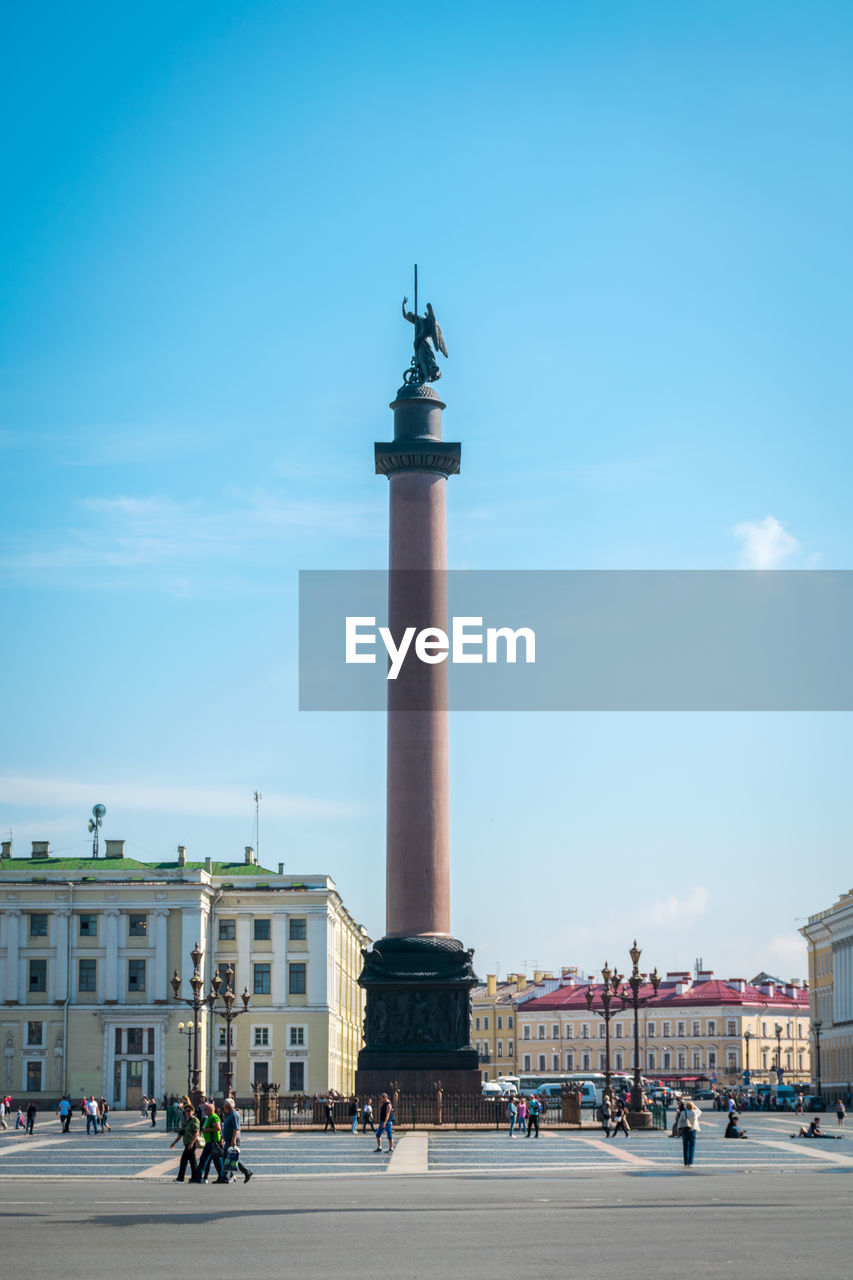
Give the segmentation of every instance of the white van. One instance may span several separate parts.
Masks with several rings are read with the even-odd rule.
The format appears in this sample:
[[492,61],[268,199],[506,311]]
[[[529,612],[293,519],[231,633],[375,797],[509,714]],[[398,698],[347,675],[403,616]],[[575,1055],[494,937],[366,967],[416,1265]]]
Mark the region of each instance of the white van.
[[[575,1081],[570,1087],[581,1089],[581,1108],[595,1108],[600,1106],[602,1098],[602,1090],[590,1081]],[[562,1085],[558,1083],[547,1083],[537,1087],[531,1092],[543,1102],[543,1106],[552,1109],[559,1107],[562,1090]]]

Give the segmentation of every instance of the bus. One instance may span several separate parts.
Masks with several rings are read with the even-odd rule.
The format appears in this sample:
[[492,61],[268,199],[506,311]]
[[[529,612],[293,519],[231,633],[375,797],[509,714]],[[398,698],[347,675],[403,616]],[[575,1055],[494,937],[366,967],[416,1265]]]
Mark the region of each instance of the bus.
[[[520,1093],[531,1093],[545,1085],[555,1084],[559,1085],[566,1084],[573,1085],[587,1083],[594,1085],[594,1100],[584,1097],[583,1106],[600,1106],[607,1077],[604,1072],[580,1071],[581,1072],[555,1073],[540,1072],[535,1074],[529,1073],[518,1076],[518,1089]],[[611,1071],[611,1087],[618,1094],[629,1092],[633,1084],[633,1077],[625,1073]],[[641,1084],[645,1089],[645,1081],[641,1076]]]

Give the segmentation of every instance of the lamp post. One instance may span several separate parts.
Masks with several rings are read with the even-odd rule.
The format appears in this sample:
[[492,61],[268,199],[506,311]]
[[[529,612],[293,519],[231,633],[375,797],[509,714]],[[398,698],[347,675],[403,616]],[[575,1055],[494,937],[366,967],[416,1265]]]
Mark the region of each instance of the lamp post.
[[780,1024],[776,1023],[774,1027],[774,1031],[777,1042],[777,1060],[776,1064],[777,1086],[782,1080],[781,1057],[781,1040],[783,1028]]
[[188,1022],[179,1022],[178,1027],[179,1034],[188,1036],[187,1051],[187,1085],[188,1091],[192,1089],[191,1062],[191,1054],[193,1041],[198,1028],[197,1024]]
[[750,1083],[750,1069],[749,1052],[750,1042],[753,1037],[751,1030],[747,1028],[744,1032],[745,1052],[745,1059],[746,1063],[744,1075],[744,1082],[748,1087]]
[[189,980],[192,991],[192,997],[180,997],[181,979],[176,969],[171,981],[175,999],[192,1006],[195,1029],[192,1039],[192,1059],[190,1097],[194,1109],[199,1110],[203,1101],[203,1095],[200,1085],[200,1073],[198,1044],[200,1025],[200,1012],[203,1001],[201,996],[203,981],[200,972],[200,966],[203,954],[197,941],[190,954],[193,962],[193,974]]
[[813,1023],[813,1028],[815,1039],[816,1061],[816,1072],[817,1094],[820,1099],[822,1096],[821,1068],[820,1047],[820,1038],[822,1026],[822,1021],[816,1019]]
[[591,986],[588,986],[585,998],[589,1010],[596,1013],[604,1019],[605,1029],[605,1091],[611,1097],[611,1072],[609,1023],[612,1016],[611,1004],[614,997],[618,995],[622,977],[615,971],[611,971],[606,961],[605,965],[601,972],[603,981],[601,996],[602,1010],[592,1009],[595,997]]
[[[644,979],[639,969],[639,960],[642,953],[635,939],[629,954],[632,961],[632,972],[628,980],[632,994],[634,1021],[634,1076],[631,1094],[630,1113],[630,1128],[651,1128],[651,1112],[644,1106],[639,1051],[639,1025],[638,1013],[640,1001],[639,992]],[[661,980],[656,968],[649,978],[656,997]],[[622,994],[623,1007],[627,1007],[629,998]],[[648,1000],[646,996],[644,1003]]]
[[[224,972],[225,988],[221,993],[222,978],[217,970],[211,982],[211,992],[206,996],[211,1013],[224,1019],[226,1026],[226,1083],[225,1098],[234,1098],[231,1030],[231,1024],[239,1015],[248,1011],[250,999],[248,989],[246,986],[240,997],[244,1006],[235,1010],[233,1006],[236,998],[233,988],[234,970],[230,963]],[[218,997],[223,1000],[224,1010],[217,1009],[216,1002]]]

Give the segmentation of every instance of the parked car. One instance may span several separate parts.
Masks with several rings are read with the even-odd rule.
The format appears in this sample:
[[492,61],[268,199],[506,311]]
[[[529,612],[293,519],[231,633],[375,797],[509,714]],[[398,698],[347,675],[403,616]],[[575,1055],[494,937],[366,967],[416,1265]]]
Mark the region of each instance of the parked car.
[[804,1109],[807,1111],[818,1112],[822,1112],[826,1110],[826,1101],[822,1096],[809,1094],[804,1096]]
[[712,1101],[715,1095],[713,1090],[707,1089],[699,1089],[693,1095],[696,1100]]

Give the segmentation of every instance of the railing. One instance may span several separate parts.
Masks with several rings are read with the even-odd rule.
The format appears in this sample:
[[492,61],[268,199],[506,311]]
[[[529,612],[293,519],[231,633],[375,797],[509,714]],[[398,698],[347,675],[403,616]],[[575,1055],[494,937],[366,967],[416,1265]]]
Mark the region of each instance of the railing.
[[[477,1095],[456,1095],[443,1092],[417,1094],[396,1093],[393,1098],[394,1124],[404,1128],[433,1127],[454,1128],[472,1127],[508,1129],[510,1121],[506,1101]],[[271,1100],[268,1124],[275,1124],[289,1130],[325,1127],[327,1123],[327,1106],[325,1098],[310,1098],[303,1095],[284,1095],[277,1098],[277,1108],[274,1114]],[[580,1122],[580,1102],[570,1096],[564,1099],[546,1099],[539,1120],[540,1127],[551,1127],[567,1123],[576,1124]],[[335,1098],[331,1103],[331,1119],[336,1129],[350,1128],[353,1120],[350,1110],[352,1099]],[[244,1127],[256,1124],[252,1108],[245,1108],[242,1113]],[[359,1099],[358,1128],[364,1128],[362,1107],[363,1099]],[[373,1127],[378,1123],[378,1099],[374,1098]]]

